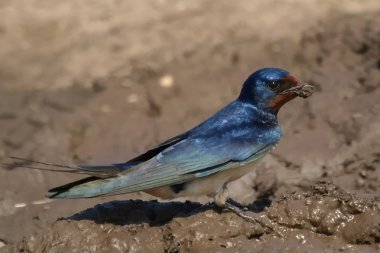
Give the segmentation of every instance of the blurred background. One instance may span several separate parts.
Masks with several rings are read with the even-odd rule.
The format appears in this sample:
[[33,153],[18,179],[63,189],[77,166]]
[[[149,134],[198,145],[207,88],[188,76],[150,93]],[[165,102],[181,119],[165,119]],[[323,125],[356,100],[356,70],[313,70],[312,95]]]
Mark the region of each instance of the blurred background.
[[[286,105],[278,115],[284,131],[284,138],[273,153],[262,160],[252,173],[231,184],[232,197],[240,202],[248,203],[263,195],[276,196],[299,189],[304,189],[318,180],[332,181],[347,190],[373,195],[380,193],[380,1],[338,0],[231,1],[107,0],[60,1],[56,0],[0,0],[0,162],[8,162],[9,155],[59,163],[99,163],[122,162],[172,136],[191,128],[237,97],[244,79],[256,69],[269,66],[285,68],[303,80],[316,84],[316,93],[308,100],[298,99]],[[61,217],[71,215],[88,207],[114,199],[151,199],[147,194],[138,193],[109,198],[78,200],[47,201],[43,194],[50,188],[79,178],[68,174],[60,174],[16,168],[0,168],[0,240],[3,244],[19,242],[23,236],[37,230]],[[207,198],[195,199],[206,203]]]

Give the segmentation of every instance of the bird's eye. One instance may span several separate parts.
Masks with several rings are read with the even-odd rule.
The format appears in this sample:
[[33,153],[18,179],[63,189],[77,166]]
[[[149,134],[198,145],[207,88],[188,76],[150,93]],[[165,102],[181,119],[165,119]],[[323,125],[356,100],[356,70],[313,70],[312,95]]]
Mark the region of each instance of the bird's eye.
[[269,84],[268,82],[268,86],[271,90],[275,90],[279,88],[280,84],[277,82],[270,82]]

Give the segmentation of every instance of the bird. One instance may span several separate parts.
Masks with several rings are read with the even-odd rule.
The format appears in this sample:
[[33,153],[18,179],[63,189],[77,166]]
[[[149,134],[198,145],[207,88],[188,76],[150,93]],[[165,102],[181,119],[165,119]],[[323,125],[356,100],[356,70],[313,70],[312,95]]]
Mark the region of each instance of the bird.
[[[253,165],[273,149],[281,139],[282,133],[277,117],[278,112],[283,105],[298,96],[305,98],[310,96],[313,92],[313,85],[301,82],[286,70],[278,68],[269,67],[260,69],[250,75],[243,84],[241,91],[237,98],[228,104],[202,123],[185,132],[167,140],[126,162],[103,165],[65,165],[35,161],[16,157],[11,158],[24,162],[24,167],[88,175],[87,177],[49,190],[45,196],[55,199],[73,199],[115,195],[142,191],[163,199],[170,199],[189,196],[206,195],[214,198],[214,203],[218,206],[229,210],[244,218],[249,219],[242,209],[228,202],[229,194],[227,184],[239,178],[253,170]],[[30,164],[38,164],[50,167],[35,167]]]

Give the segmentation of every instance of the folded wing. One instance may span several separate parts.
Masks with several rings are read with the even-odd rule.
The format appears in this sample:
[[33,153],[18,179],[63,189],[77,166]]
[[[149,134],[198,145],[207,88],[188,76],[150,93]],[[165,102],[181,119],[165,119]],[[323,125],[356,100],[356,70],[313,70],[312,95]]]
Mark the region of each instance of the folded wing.
[[133,192],[190,181],[196,178],[203,177],[225,170],[234,168],[242,163],[246,163],[257,159],[261,157],[271,149],[273,145],[269,144],[251,144],[241,141],[224,142],[217,139],[183,139],[167,147],[149,160],[140,163],[118,173],[113,177],[81,182],[77,185],[70,184],[50,190],[47,196],[55,198],[78,198],[111,195]]

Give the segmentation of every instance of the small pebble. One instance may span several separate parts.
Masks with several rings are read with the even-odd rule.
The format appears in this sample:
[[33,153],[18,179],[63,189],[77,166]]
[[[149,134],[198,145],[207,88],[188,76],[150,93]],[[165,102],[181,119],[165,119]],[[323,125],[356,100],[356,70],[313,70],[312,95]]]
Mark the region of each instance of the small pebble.
[[32,202],[32,204],[37,205],[45,204],[49,203],[53,201],[53,199],[43,199],[41,200],[36,200]]
[[16,208],[22,208],[27,206],[27,204],[25,203],[17,203],[13,206]]
[[233,243],[229,241],[227,241],[225,245],[226,248],[231,248],[233,245]]
[[130,103],[134,103],[138,102],[139,98],[137,94],[133,94],[129,95],[126,99],[126,102]]
[[159,80],[159,85],[164,88],[168,88],[172,87],[174,83],[174,79],[173,76],[169,75],[166,75],[162,76]]
[[353,117],[354,119],[363,117],[363,114],[359,113],[355,113],[352,115],[352,119]]

